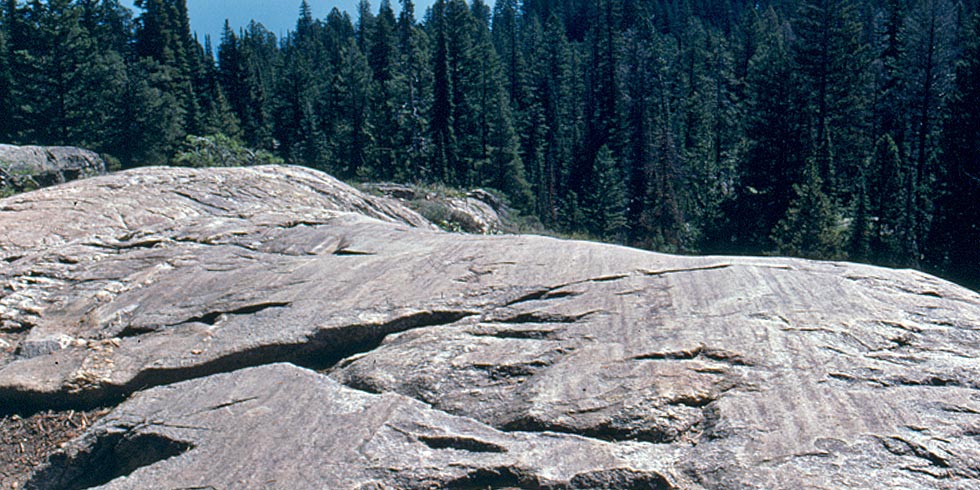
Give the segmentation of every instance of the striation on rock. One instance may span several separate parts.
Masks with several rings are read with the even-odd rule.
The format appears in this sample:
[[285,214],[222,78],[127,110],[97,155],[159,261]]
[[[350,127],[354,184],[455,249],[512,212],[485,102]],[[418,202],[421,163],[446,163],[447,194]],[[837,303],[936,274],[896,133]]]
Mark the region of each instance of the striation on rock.
[[[674,489],[918,488],[967,489],[980,485],[980,295],[919,272],[793,259],[671,256],[606,245],[529,236],[474,236],[439,232],[418,215],[387,199],[366,196],[319,172],[291,167],[256,167],[245,169],[140,169],[0,200],[0,412],[115,406],[115,410],[36,471],[30,485],[120,488],[253,487],[272,480],[281,488],[653,488]],[[117,457],[139,446],[141,457]]]

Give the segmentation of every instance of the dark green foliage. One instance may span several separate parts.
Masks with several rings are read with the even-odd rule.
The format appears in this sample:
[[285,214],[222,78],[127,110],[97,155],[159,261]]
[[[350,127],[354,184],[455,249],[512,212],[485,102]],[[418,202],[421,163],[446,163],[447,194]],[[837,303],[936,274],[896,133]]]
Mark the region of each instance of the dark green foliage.
[[936,204],[935,222],[930,238],[927,257],[931,266],[955,279],[976,287],[980,286],[980,219],[980,159],[980,97],[980,15],[974,14],[968,23],[968,41],[956,73],[956,80],[950,106],[950,113],[942,134],[938,200]]
[[877,142],[866,181],[870,215],[872,219],[870,225],[870,259],[882,265],[895,266],[909,265],[908,242],[909,230],[906,229],[907,221],[905,215],[905,181],[908,177],[904,171],[905,166],[902,161],[898,148],[891,136],[886,134]]
[[761,38],[755,53],[750,57],[747,74],[747,99],[745,103],[746,116],[744,120],[747,150],[739,171],[740,175],[733,211],[730,215],[734,222],[735,245],[739,252],[749,253],[753,251],[771,249],[770,233],[779,221],[785,216],[790,203],[796,196],[793,185],[801,181],[807,142],[801,108],[803,102],[795,81],[795,71],[785,31],[781,29],[782,21],[773,9],[758,20],[755,28]]
[[794,47],[794,58],[804,105],[800,107],[809,117],[803,121],[810,138],[806,141],[808,153],[815,152],[821,179],[825,182],[828,193],[837,198],[853,191],[850,187],[868,153],[868,143],[865,138],[868,115],[865,109],[869,97],[867,45],[862,39],[862,28],[858,16],[858,3],[853,0],[806,0],[802,4],[793,26],[797,37]]
[[12,96],[13,82],[11,68],[11,50],[8,46],[8,28],[9,24],[4,11],[0,11],[0,114],[6,114],[6,117],[0,118],[0,141],[11,141],[13,136],[13,122],[11,116],[14,110],[13,106],[14,100]]
[[619,168],[613,154],[608,147],[602,146],[597,154],[594,165],[595,177],[592,183],[591,195],[588,200],[591,205],[588,212],[589,230],[594,235],[619,242],[624,240],[627,226],[626,213],[626,192],[623,178],[620,174]]
[[500,0],[491,5],[484,0],[438,0],[420,24],[411,0],[402,0],[398,17],[388,0],[375,9],[362,0],[353,17],[334,8],[324,20],[313,17],[309,2],[302,1],[295,29],[279,39],[255,21],[237,32],[227,24],[216,49],[192,36],[185,0],[137,0],[137,17],[114,0],[3,0],[0,10],[0,136],[2,142],[85,145],[119,159],[125,165],[238,161],[243,148],[258,148],[294,164],[307,165],[353,179],[406,181],[499,190],[513,206],[551,228],[665,251],[756,254],[780,253],[827,259],[846,258],[891,266],[924,266],[972,284],[980,284],[980,226],[977,151],[979,94],[976,1],[930,0],[871,2],[860,0],[673,1],[661,0]]
[[219,133],[207,136],[187,136],[174,158],[174,165],[194,167],[229,167],[282,164],[283,160],[264,150],[253,150],[245,147],[240,140]]
[[830,198],[823,192],[823,183],[819,174],[819,165],[815,157],[810,159],[805,169],[802,182],[793,186],[796,196],[790,204],[785,216],[773,229],[772,238],[778,253],[788,255],[809,258],[836,258],[840,252],[841,244],[839,218]]

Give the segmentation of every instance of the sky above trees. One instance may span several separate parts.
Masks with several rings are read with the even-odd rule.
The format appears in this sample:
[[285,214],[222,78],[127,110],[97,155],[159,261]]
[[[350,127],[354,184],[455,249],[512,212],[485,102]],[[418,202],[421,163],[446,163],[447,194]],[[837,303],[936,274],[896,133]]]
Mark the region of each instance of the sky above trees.
[[[203,42],[204,35],[210,35],[216,44],[220,36],[226,18],[235,30],[246,25],[252,20],[262,23],[267,29],[281,37],[287,31],[295,28],[301,0],[187,0],[192,29]],[[356,17],[357,0],[309,0],[314,17],[322,19],[335,7]],[[416,16],[420,19],[432,4],[433,0],[416,0]],[[133,0],[124,0],[122,3],[135,11]],[[399,2],[392,0],[392,6],[397,15],[400,9]],[[376,10],[381,0],[372,0],[372,10]]]

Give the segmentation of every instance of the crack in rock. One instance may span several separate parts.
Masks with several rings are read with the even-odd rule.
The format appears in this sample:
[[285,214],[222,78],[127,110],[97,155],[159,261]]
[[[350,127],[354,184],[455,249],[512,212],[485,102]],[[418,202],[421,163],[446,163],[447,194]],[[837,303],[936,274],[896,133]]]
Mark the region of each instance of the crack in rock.
[[[83,409],[117,404],[133,393],[153,387],[240,370],[245,368],[284,362],[316,370],[327,371],[358,355],[375,350],[388,335],[414,329],[451,324],[468,317],[479,315],[477,311],[438,310],[417,312],[377,323],[363,324],[351,324],[318,330],[303,342],[283,344],[264,344],[224,355],[202,363],[188,366],[159,368],[147,367],[125,383],[113,384],[104,378],[80,379],[66,385],[64,391],[49,393],[32,392],[9,387],[0,388],[0,414],[7,408],[16,407],[18,411],[28,413],[48,409]],[[116,338],[106,342],[118,342]]]
[[51,456],[47,465],[35,473],[25,487],[29,490],[43,490],[56,488],[67,490],[80,490],[103,485],[117,478],[129,475],[137,470],[183,454],[193,449],[192,444],[155,434],[140,434],[130,432],[90,433],[83,437],[95,440],[82,451],[66,453],[56,453]]
[[631,357],[630,359],[639,361],[654,360],[695,360],[702,358],[725,363],[737,366],[755,366],[756,364],[747,360],[742,356],[722,349],[710,348],[702,344],[693,349],[673,351],[652,352]]

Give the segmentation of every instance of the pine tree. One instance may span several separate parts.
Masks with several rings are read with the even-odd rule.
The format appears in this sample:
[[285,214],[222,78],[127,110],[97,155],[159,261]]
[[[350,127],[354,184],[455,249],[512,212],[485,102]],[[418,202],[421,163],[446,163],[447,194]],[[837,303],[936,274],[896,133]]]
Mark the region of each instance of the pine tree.
[[454,105],[450,75],[450,61],[448,32],[449,28],[446,11],[446,0],[437,0],[432,8],[431,23],[433,46],[432,71],[433,75],[432,98],[429,121],[430,135],[432,144],[429,168],[423,179],[448,182],[450,167],[455,164]]
[[619,171],[619,167],[613,154],[607,146],[603,146],[597,153],[595,165],[595,178],[591,184],[591,201],[593,205],[587,212],[590,230],[594,234],[601,237],[619,242],[624,241],[627,227],[626,212],[626,191],[623,178]]
[[557,226],[562,202],[572,202],[563,198],[567,187],[569,167],[576,142],[573,135],[581,119],[574,114],[581,106],[572,96],[572,80],[575,75],[572,65],[572,50],[565,36],[564,27],[557,16],[552,16],[543,31],[536,20],[532,20],[527,39],[529,55],[524,89],[525,99],[515,104],[521,106],[521,112],[518,116],[518,132],[521,138],[521,154],[526,166],[530,184],[537,203],[537,215],[546,225]]
[[[799,80],[806,95],[807,112],[812,114],[808,123],[809,132],[812,136],[808,145],[810,151],[816,150],[821,179],[834,198],[850,192],[847,184],[853,182],[870,149],[870,144],[866,141],[868,117],[867,108],[868,77],[867,46],[862,41],[862,32],[854,0],[805,0],[802,5],[794,25],[794,31],[798,37],[794,45],[795,60],[801,76]],[[835,149],[836,154],[825,154],[831,148]]]
[[908,265],[911,258],[909,254],[907,222],[905,214],[905,184],[906,176],[898,147],[890,135],[885,135],[877,142],[870,166],[868,194],[870,198],[869,210],[874,219],[871,226],[870,259],[875,263],[888,266]]
[[903,55],[902,35],[906,12],[906,2],[902,0],[886,0],[884,7],[884,25],[881,34],[881,45],[877,58],[876,89],[873,100],[876,116],[874,121],[875,127],[871,134],[876,139],[885,134],[891,135],[900,148],[904,138],[903,107],[904,103],[899,82],[899,61]]
[[8,32],[7,34],[8,22],[4,12],[0,10],[0,114],[6,115],[0,119],[0,141],[12,141],[13,133],[13,118],[14,100],[12,96],[13,86],[13,82],[11,70],[10,53],[7,42]]
[[831,199],[824,193],[817,158],[811,156],[804,171],[803,181],[793,186],[796,197],[790,204],[785,217],[774,227],[772,239],[776,246],[777,254],[815,259],[833,259],[839,256],[841,246],[838,225],[838,218]]
[[758,21],[756,29],[762,34],[759,45],[749,64],[746,83],[747,100],[745,121],[747,148],[739,169],[739,183],[736,189],[736,200],[729,218],[733,223],[737,251],[744,253],[758,253],[772,248],[771,232],[779,221],[785,217],[790,203],[796,196],[792,185],[802,180],[805,152],[809,144],[800,109],[803,105],[787,36],[780,27],[783,23],[776,12],[771,9]]
[[333,98],[337,109],[334,130],[328,143],[331,147],[332,163],[332,171],[342,177],[366,179],[372,177],[377,165],[373,158],[374,134],[369,118],[371,95],[371,72],[367,59],[352,38],[341,50],[342,60],[327,90],[328,96]]
[[128,165],[162,165],[168,163],[170,156],[185,135],[183,124],[184,113],[175,95],[170,90],[174,81],[168,76],[174,71],[163,68],[153,58],[143,58],[137,62],[129,64],[127,68],[127,87],[124,93],[123,102],[124,113],[121,124],[126,130],[127,137],[122,143],[118,156]]
[[199,96],[202,113],[200,132],[206,135],[223,135],[229,137],[237,143],[241,141],[242,133],[240,120],[230,103],[220,82],[222,77],[215,59],[209,38],[206,38],[205,48],[197,54],[202,60],[201,65],[204,69],[201,73]]
[[376,20],[372,12],[369,0],[359,0],[356,7],[358,21],[356,27],[356,41],[359,49],[363,52],[367,52],[370,46],[372,33],[374,32],[374,24]]
[[226,96],[229,105],[241,121],[246,121],[249,102],[244,61],[238,37],[231,28],[228,20],[226,19],[218,48],[218,79],[223,92]]
[[375,178],[388,181],[394,177],[399,133],[400,133],[397,95],[406,79],[398,71],[397,54],[396,20],[388,0],[382,0],[379,13],[375,20],[368,55],[368,61],[372,72],[370,117],[374,132],[375,142],[372,157]]
[[648,173],[653,164],[652,121],[655,91],[653,84],[656,78],[654,53],[656,49],[654,27],[650,22],[639,22],[626,34],[627,56],[631,61],[626,82],[626,91],[628,99],[627,117],[629,132],[629,147],[627,155],[628,180],[627,219],[630,224],[628,242],[633,243],[640,243],[646,230],[639,226],[646,211],[648,186]]
[[977,109],[980,105],[980,15],[974,14],[968,24],[968,40],[956,71],[956,78],[949,106],[950,114],[944,125],[941,144],[942,152],[939,177],[939,196],[936,202],[935,222],[929,238],[928,257],[929,265],[956,280],[973,287],[980,286],[980,216],[980,208],[976,205],[980,199],[980,113]]
[[719,33],[709,30],[698,18],[691,18],[685,31],[680,35],[682,48],[678,61],[680,69],[682,152],[686,176],[685,187],[686,191],[685,213],[698,242],[703,246],[722,241],[722,205],[728,199],[741,137],[737,130],[739,116],[734,98],[733,62],[727,43]]
[[500,0],[495,3],[492,30],[494,46],[496,51],[502,62],[502,68],[506,81],[506,86],[510,101],[515,104],[525,98],[522,90],[524,86],[523,77],[526,69],[520,28],[518,24],[518,0]]
[[[313,19],[309,5],[305,0],[301,5],[296,31],[290,34],[284,42],[283,53],[283,66],[276,89],[275,122],[275,138],[281,143],[281,152],[288,162],[329,170],[333,162],[328,146],[327,135],[332,133],[332,121],[322,119],[321,114],[333,118],[337,112],[319,107],[321,103],[333,103],[334,99],[321,97],[326,87],[325,78],[318,71],[337,65],[326,61],[326,49],[322,41],[326,36],[323,25]],[[349,19],[333,10],[328,17],[328,25],[331,18],[339,17],[349,25]]]
[[584,143],[578,154],[577,162],[572,174],[571,188],[581,195],[587,195],[587,184],[593,177],[592,165],[599,148],[607,145],[614,154],[621,152],[623,145],[622,136],[622,114],[620,100],[620,77],[618,72],[621,37],[619,30],[622,19],[622,0],[600,0],[596,6],[596,18],[588,35],[589,55],[589,66],[586,74],[588,89],[585,102],[586,120]]
[[27,5],[25,13],[29,22],[31,43],[15,53],[18,78],[17,93],[19,108],[16,115],[21,137],[30,142],[44,144],[79,145],[105,151],[114,146],[120,112],[115,102],[119,99],[126,83],[122,58],[118,53],[99,51],[95,40],[81,23],[83,9],[68,0],[53,0],[45,3],[35,0]]
[[928,210],[932,205],[929,198],[934,193],[929,187],[934,179],[932,167],[939,150],[938,146],[944,95],[950,92],[953,78],[953,67],[954,6],[947,0],[922,0],[911,9],[901,32],[903,42],[899,65],[907,118],[908,166],[905,211],[911,222],[909,255],[916,257],[920,256],[919,243],[928,231]]
[[245,143],[250,147],[271,150],[276,148],[277,144],[273,137],[274,125],[273,117],[277,79],[280,75],[278,69],[282,65],[281,54],[276,36],[259,24],[251,22],[246,28],[238,44],[241,61],[243,81],[242,88],[245,92],[236,94],[232,97],[244,97],[244,102],[236,101],[230,96],[230,105],[234,108],[237,102],[240,111],[238,115],[241,123]]
[[203,78],[201,61],[198,55],[199,45],[191,35],[186,5],[186,0],[136,0],[135,5],[144,10],[138,19],[135,42],[136,56],[149,59],[154,62],[143,67],[153,67],[162,73],[151,75],[158,83],[163,82],[167,85],[158,87],[171,95],[176,102],[180,121],[180,131],[175,140],[163,142],[174,152],[187,132],[201,132],[203,119],[200,101],[200,94]]
[[398,31],[399,53],[398,72],[402,82],[396,85],[397,92],[393,95],[394,103],[397,108],[398,130],[396,141],[394,163],[396,167],[393,174],[400,180],[422,180],[430,174],[427,169],[428,125],[429,105],[431,90],[431,74],[425,33],[415,25],[414,6],[410,0],[402,0],[402,8],[397,27]]
[[850,225],[850,236],[848,246],[848,257],[850,261],[863,262],[868,261],[871,256],[872,226],[872,219],[870,215],[870,202],[867,183],[868,179],[867,168],[861,175],[857,190],[852,221]]

